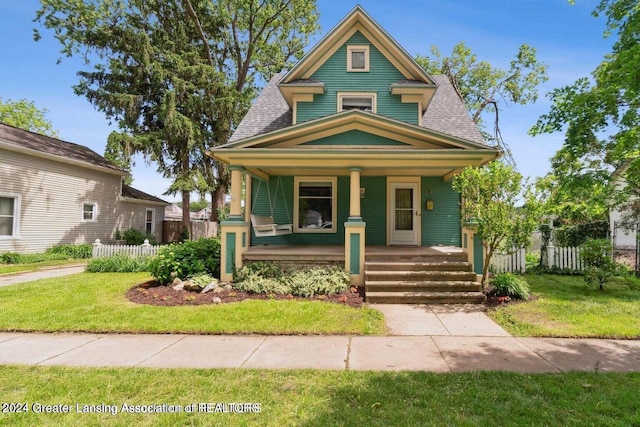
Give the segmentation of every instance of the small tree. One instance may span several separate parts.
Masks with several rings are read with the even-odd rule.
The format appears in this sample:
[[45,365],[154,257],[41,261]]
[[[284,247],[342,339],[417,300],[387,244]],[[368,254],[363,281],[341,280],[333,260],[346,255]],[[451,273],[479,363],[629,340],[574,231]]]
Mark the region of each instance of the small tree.
[[[460,193],[464,201],[461,220],[464,225],[472,224],[477,227],[477,233],[482,239],[482,244],[485,255],[483,267],[482,284],[486,285],[489,267],[492,256],[497,252],[510,252],[517,248],[526,247],[533,231],[538,227],[543,211],[543,203],[530,185],[523,181],[522,175],[510,166],[498,161],[494,161],[482,167],[468,167],[455,177],[452,184],[454,190]],[[522,202],[522,206],[515,206],[518,201]]]
[[590,239],[581,245],[581,256],[585,266],[585,282],[589,285],[597,284],[599,290],[603,290],[603,286],[605,282],[616,275],[618,270],[616,263],[611,258],[612,247],[611,242],[607,239]]

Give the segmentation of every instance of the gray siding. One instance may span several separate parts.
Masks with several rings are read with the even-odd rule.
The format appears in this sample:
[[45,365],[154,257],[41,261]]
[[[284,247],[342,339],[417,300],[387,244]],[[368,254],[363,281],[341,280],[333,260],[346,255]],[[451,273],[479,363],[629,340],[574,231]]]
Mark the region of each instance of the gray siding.
[[[144,230],[144,205],[132,204],[121,213],[120,190],[120,176],[19,153],[1,150],[0,155],[0,192],[21,195],[20,224],[19,238],[0,238],[0,252],[13,251],[26,253],[41,252],[52,246],[59,244],[72,244],[91,243],[97,238],[106,241],[112,239],[117,227],[123,230],[130,224],[140,224],[140,228]],[[95,222],[82,221],[83,203],[97,203],[97,217]],[[156,220],[158,224],[156,230],[161,231],[162,207],[157,207]]]

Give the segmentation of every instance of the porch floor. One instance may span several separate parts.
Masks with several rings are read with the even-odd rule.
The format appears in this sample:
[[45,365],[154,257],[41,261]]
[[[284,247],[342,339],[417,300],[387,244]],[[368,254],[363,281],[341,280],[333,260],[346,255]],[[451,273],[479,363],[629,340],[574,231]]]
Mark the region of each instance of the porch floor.
[[[247,259],[263,260],[281,257],[315,257],[326,260],[344,260],[344,246],[340,245],[317,245],[312,246],[306,245],[261,245],[251,247],[242,255]],[[447,246],[442,246],[430,247],[424,246],[420,247],[398,246],[366,246],[365,251],[367,256],[371,255],[380,256],[387,254],[397,256],[408,255],[406,256],[418,255],[445,256],[451,254],[459,254],[463,253],[463,249],[459,247]]]

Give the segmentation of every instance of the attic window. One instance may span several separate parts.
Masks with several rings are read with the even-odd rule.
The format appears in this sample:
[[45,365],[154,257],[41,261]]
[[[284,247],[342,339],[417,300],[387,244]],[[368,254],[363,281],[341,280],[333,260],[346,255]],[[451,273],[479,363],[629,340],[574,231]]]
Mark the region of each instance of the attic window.
[[357,109],[362,111],[374,113],[376,112],[376,94],[358,93],[338,93],[338,112]]
[[369,72],[369,46],[357,45],[347,46],[347,72]]

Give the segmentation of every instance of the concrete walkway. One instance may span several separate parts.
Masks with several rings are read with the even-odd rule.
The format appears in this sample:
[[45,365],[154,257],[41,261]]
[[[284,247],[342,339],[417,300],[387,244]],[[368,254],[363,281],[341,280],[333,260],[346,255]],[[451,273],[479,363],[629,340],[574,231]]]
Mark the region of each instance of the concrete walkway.
[[183,368],[322,369],[335,370],[417,370],[443,373],[482,370],[497,370],[527,373],[553,373],[571,371],[612,372],[640,371],[640,341],[563,339],[499,337],[421,336],[386,336],[382,337],[344,336],[232,336],[84,334],[0,333],[0,364],[21,364],[47,366]]
[[60,266],[56,266],[45,268],[35,271],[4,274],[0,275],[0,287],[10,285],[48,278],[59,277],[80,273],[85,271],[86,263],[79,264]]

